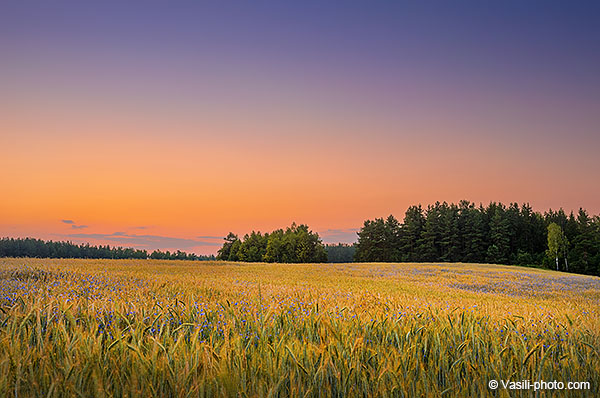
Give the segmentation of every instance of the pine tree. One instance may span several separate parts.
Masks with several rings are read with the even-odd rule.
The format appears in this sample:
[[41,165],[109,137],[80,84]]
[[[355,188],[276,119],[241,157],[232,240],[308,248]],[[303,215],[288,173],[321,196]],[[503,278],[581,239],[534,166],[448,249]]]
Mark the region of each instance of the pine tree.
[[423,213],[422,207],[420,206],[411,206],[406,210],[402,230],[401,243],[402,261],[422,261],[419,257],[417,251],[419,242],[424,228],[425,220]]
[[418,243],[418,255],[421,261],[430,261],[428,262],[440,261],[440,252],[439,248],[440,236],[440,232],[439,211],[440,203],[436,201],[436,204],[432,206],[428,206],[425,217],[425,223],[424,228]]
[[504,210],[502,206],[492,206],[494,212],[489,224],[490,238],[490,246],[487,253],[487,261],[491,263],[504,264],[508,262],[509,245],[510,243],[508,222],[504,217]]

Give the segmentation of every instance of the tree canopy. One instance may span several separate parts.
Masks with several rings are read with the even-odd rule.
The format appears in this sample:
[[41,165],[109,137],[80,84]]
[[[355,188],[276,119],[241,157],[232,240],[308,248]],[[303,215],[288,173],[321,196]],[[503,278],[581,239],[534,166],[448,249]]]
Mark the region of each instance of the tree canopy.
[[336,244],[326,244],[325,247],[327,254],[327,261],[330,263],[349,263],[354,261],[354,255],[356,251],[356,244],[351,244],[340,243]]
[[49,258],[82,258],[105,259],[145,259],[149,258],[156,259],[179,260],[215,260],[214,255],[206,256],[183,252],[179,250],[173,252],[156,250],[149,254],[146,250],[118,247],[112,247],[108,245],[102,245],[96,246],[88,244],[75,244],[71,242],[62,241],[58,242],[31,238],[2,238],[0,241],[0,257],[26,257]]
[[295,263],[318,262],[327,262],[327,254],[324,246],[318,234],[311,231],[307,225],[297,225],[293,223],[290,227],[263,234],[253,231],[240,239],[231,231],[227,236],[223,245],[217,255],[217,259],[231,261],[260,262]]
[[365,262],[458,262],[553,266],[559,269],[572,272],[600,275],[600,216],[591,217],[581,208],[576,217],[572,212],[568,217],[562,209],[556,211],[550,210],[544,213],[534,212],[529,204],[520,205],[513,203],[507,206],[493,201],[486,207],[462,200],[459,204],[436,203],[424,209],[419,205],[408,207],[402,224],[391,215],[385,219],[366,220],[358,235],[356,247],[355,260]]

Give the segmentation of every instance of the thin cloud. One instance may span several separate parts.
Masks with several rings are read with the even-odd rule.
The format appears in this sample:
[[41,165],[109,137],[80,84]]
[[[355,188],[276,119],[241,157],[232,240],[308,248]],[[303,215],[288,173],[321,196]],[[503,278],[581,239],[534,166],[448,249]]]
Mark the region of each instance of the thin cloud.
[[74,220],[66,219],[61,220],[62,223],[70,225],[72,229],[84,229],[89,227],[86,225],[77,225]]
[[357,228],[349,228],[345,229],[328,229],[324,231],[323,230],[323,234],[332,234],[345,233],[354,232],[355,233],[359,231],[361,229]]
[[198,239],[224,239],[224,236],[197,236]]
[[66,236],[70,238],[99,240],[115,242],[120,245],[149,249],[169,248],[190,249],[199,246],[221,246],[221,243],[203,240],[154,235],[141,235],[129,234],[121,232],[116,232],[111,234],[89,233],[68,234]]
[[328,243],[353,243],[357,241],[357,233],[359,230],[359,228],[350,228],[346,229],[328,229],[320,232],[323,242]]

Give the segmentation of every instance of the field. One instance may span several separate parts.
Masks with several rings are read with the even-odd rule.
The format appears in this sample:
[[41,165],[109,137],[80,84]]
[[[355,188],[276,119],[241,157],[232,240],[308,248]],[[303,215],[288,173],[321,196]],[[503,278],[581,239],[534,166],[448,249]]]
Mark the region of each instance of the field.
[[[211,263],[147,260],[84,260],[0,259],[0,396],[82,397],[311,396],[406,396],[598,396],[600,379],[600,278],[518,267],[456,264],[348,264],[298,265]],[[527,390],[489,389],[489,380],[564,382],[564,390]],[[569,381],[589,381],[590,389],[566,390]]]

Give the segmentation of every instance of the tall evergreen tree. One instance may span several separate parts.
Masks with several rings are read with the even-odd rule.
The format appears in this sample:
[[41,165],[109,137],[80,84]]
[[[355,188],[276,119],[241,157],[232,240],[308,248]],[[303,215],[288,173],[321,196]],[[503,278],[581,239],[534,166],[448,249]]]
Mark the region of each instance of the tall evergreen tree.
[[385,222],[382,218],[378,218],[372,221],[370,220],[365,221],[362,229],[358,233],[358,239],[355,257],[356,261],[363,262],[383,262],[387,260],[386,247],[386,233]]
[[424,228],[418,243],[419,245],[417,250],[418,256],[420,261],[440,261],[440,251],[439,247],[440,241],[440,210],[439,212],[440,203],[437,202],[433,205],[428,206],[425,216],[425,223]]
[[217,259],[220,260],[229,260],[232,251],[232,247],[235,242],[239,240],[238,236],[231,232],[229,232],[229,234],[224,238],[225,242],[222,247],[218,250]]
[[418,206],[410,206],[406,211],[402,228],[401,245],[402,261],[420,261],[417,252],[420,238],[424,229],[425,219],[422,208],[419,204]]
[[461,237],[460,237],[458,208],[455,204],[449,205],[444,202],[440,208],[441,235],[440,248],[442,261],[451,262],[456,262],[461,260]]
[[489,210],[493,211],[489,226],[490,236],[490,245],[487,252],[487,261],[493,263],[506,264],[508,261],[508,257],[510,246],[510,242],[509,227],[507,219],[503,217],[504,213],[504,209],[501,205],[491,204]]

